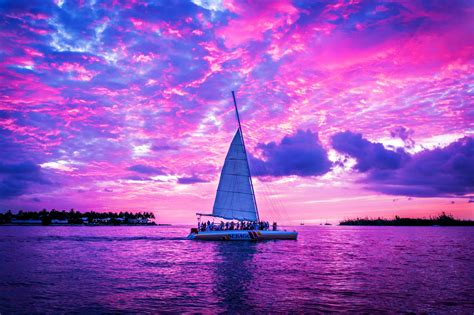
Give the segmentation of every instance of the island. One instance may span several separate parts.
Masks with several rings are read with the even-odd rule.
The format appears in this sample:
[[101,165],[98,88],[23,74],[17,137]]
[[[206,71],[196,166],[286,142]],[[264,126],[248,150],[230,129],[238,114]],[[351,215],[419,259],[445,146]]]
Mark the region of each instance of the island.
[[154,221],[155,217],[152,212],[136,212],[122,211],[94,212],[96,211],[81,212],[71,209],[69,211],[63,210],[59,211],[55,209],[49,211],[45,209],[39,211],[25,211],[21,210],[16,213],[9,210],[4,213],[0,213],[0,225],[85,225],[90,226],[113,225],[157,225]]
[[346,226],[474,226],[474,221],[468,220],[462,220],[454,218],[451,214],[447,214],[443,212],[437,216],[426,218],[401,218],[397,216],[393,219],[379,218],[370,218],[366,217],[364,218],[346,219],[340,222],[339,225]]

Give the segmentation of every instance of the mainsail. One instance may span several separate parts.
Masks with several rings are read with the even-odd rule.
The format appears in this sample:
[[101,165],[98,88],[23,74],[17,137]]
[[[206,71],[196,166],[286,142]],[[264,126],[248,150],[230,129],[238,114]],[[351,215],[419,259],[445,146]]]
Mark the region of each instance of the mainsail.
[[231,219],[257,221],[258,217],[256,204],[246,152],[240,127],[236,133],[229,148],[221,174],[216,196],[213,209],[213,216],[220,217],[227,219]]

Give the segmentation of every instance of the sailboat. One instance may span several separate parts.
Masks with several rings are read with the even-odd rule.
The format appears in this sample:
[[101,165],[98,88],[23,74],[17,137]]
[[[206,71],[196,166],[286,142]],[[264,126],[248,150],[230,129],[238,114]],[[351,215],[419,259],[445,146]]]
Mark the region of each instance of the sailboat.
[[[266,226],[260,222],[257,204],[242,129],[234,90],[232,93],[238,126],[237,130],[230,145],[221,173],[214,203],[212,214],[196,213],[199,223],[197,228],[193,228],[187,238],[193,240],[208,240],[249,241],[272,240],[296,240],[298,232],[294,231],[279,230],[275,222],[272,226]],[[228,220],[233,222],[224,226],[227,228],[222,228],[223,224],[216,224],[203,230],[200,220],[202,216],[206,216]],[[235,220],[239,224],[234,224]],[[245,226],[244,230],[241,226]]]

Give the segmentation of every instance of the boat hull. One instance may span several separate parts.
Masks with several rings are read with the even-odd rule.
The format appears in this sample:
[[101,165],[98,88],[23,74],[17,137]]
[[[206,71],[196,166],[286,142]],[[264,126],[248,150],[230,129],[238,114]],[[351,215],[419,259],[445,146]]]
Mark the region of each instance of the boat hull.
[[295,231],[276,231],[254,230],[228,230],[224,231],[208,231],[192,232],[188,235],[188,239],[193,240],[216,241],[252,241],[275,240],[296,240],[298,233]]

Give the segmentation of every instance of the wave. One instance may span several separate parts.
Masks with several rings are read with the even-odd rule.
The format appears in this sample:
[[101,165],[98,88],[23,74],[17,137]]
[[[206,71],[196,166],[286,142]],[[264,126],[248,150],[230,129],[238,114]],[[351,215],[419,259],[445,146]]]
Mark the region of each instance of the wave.
[[[35,241],[39,242],[60,241],[85,242],[123,242],[146,241],[162,241],[185,240],[187,237],[179,237],[157,236],[66,236],[50,235],[48,236],[35,236],[30,237],[26,236],[21,238],[15,237],[15,241],[24,241],[28,242]],[[8,238],[3,240],[4,241],[8,241]]]

